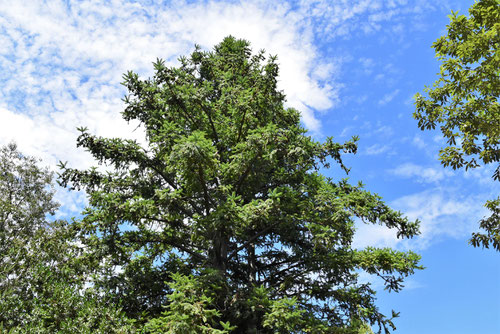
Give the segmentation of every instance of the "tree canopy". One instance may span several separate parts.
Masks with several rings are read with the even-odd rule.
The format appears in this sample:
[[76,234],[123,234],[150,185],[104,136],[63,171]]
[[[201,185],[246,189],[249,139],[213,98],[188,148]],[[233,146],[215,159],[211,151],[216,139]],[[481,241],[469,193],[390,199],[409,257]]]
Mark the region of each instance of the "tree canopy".
[[[500,88],[500,2],[496,0],[479,0],[470,8],[468,17],[454,12],[450,16],[450,23],[447,27],[447,34],[439,38],[432,46],[435,50],[437,58],[442,62],[438,80],[430,87],[425,88],[425,96],[418,93],[415,97],[416,112],[413,114],[421,130],[435,129],[438,125],[448,145],[440,150],[440,161],[445,166],[450,166],[455,169],[464,167],[466,169],[492,164],[495,169],[492,175],[493,179],[500,182],[500,108],[499,104]],[[487,234],[474,233],[471,242],[475,247],[481,245],[488,248],[490,244],[500,251],[500,197],[486,203],[486,207],[492,211],[491,217],[481,220],[480,227],[486,230]]]
[[321,144],[308,136],[300,123],[300,112],[284,106],[285,95],[277,87],[278,66],[275,57],[266,58],[263,51],[253,55],[248,41],[227,37],[211,51],[202,51],[198,46],[190,56],[181,58],[179,67],[167,67],[161,59],[154,63],[154,76],[142,80],[133,71],[124,75],[124,84],[129,92],[125,99],[124,120],[139,120],[147,136],[144,144],[125,139],[98,137],[82,127],[77,145],[89,151],[104,168],[78,170],[62,164],[61,183],[67,186],[87,191],[89,202],[82,220],[77,223],[81,241],[88,250],[87,258],[99,267],[94,285],[121,303],[128,316],[135,319],[151,332],[180,333],[354,333],[367,331],[365,323],[377,324],[387,332],[394,324],[375,305],[375,293],[368,283],[358,282],[358,273],[364,271],[382,278],[389,290],[400,291],[404,278],[420,268],[418,254],[385,248],[352,249],[355,220],[371,224],[381,224],[397,230],[398,237],[410,238],[418,233],[418,222],[412,222],[387,206],[379,196],[364,189],[361,184],[351,186],[347,179],[335,180],[321,175],[320,170],[334,164],[348,172],[342,161],[343,154],[356,152],[356,139],[340,144],[329,138]]
[[52,173],[48,169],[39,167],[37,159],[23,155],[19,151],[14,143],[0,148],[0,333],[106,333],[124,331],[131,327],[118,308],[108,305],[90,289],[84,289],[84,285],[88,281],[84,275],[87,271],[84,264],[78,261],[82,251],[75,243],[75,232],[71,225],[64,221],[50,219],[59,205],[53,200],[54,190],[52,182]]

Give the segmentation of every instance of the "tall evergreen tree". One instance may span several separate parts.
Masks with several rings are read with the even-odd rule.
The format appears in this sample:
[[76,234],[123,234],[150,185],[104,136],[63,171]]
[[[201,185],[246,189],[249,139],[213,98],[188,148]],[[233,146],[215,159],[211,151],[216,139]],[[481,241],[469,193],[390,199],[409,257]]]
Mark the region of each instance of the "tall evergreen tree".
[[253,55],[247,41],[227,37],[209,53],[196,48],[190,56],[180,58],[180,67],[169,68],[159,59],[154,65],[154,77],[144,80],[131,71],[124,76],[124,84],[130,92],[125,98],[124,120],[139,120],[145,129],[147,144],[141,145],[135,141],[94,136],[82,127],[77,144],[91,153],[106,169],[77,170],[61,164],[63,185],[88,191],[89,205],[79,225],[82,241],[91,251],[92,258],[100,267],[98,286],[124,303],[127,315],[148,323],[146,328],[152,332],[227,333],[340,333],[366,330],[364,323],[377,324],[387,331],[393,323],[378,311],[370,284],[358,283],[358,272],[363,271],[382,277],[389,290],[400,291],[404,277],[419,269],[419,257],[416,253],[374,248],[352,249],[355,219],[396,229],[399,237],[409,238],[418,233],[418,222],[411,222],[384,204],[380,197],[365,190],[361,184],[351,186],[346,179],[334,180],[321,175],[320,170],[334,164],[348,171],[342,162],[342,153],[356,153],[356,138],[343,144],[335,143],[331,137],[323,143],[313,140],[301,125],[299,111],[283,106],[285,95],[277,89],[278,67],[275,56],[266,60],[263,51]]

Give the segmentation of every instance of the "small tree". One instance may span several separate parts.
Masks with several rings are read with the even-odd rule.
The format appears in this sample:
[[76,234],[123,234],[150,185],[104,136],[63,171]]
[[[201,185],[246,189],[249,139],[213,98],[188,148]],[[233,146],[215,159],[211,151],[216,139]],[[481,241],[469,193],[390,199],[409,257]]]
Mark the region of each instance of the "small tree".
[[82,250],[75,244],[76,236],[73,227],[64,221],[50,220],[48,216],[55,213],[58,205],[53,199],[52,173],[47,169],[38,167],[36,159],[22,155],[14,143],[0,148],[0,332],[17,333],[98,333],[131,332],[132,328],[117,308],[107,304],[90,289],[84,289],[86,265],[78,260]]
[[[430,87],[425,88],[426,96],[416,94],[415,99],[416,111],[414,115],[421,130],[432,129],[439,125],[442,132],[447,141],[448,146],[440,150],[440,160],[445,167],[450,166],[454,169],[465,167],[466,170],[484,165],[493,164],[496,168],[492,176],[495,181],[500,181],[500,107],[499,103],[500,89],[500,2],[496,0],[481,0],[474,3],[469,12],[469,17],[452,12],[446,35],[439,38],[433,45],[438,59],[442,62],[439,79]],[[486,203],[486,207],[492,211],[492,216],[481,221],[480,225],[487,233],[474,233],[470,242],[476,247],[481,246],[488,248],[490,244],[500,251],[500,197]]]
[[[278,67],[273,56],[266,63],[263,51],[252,56],[248,42],[228,37],[210,53],[196,48],[189,58],[181,57],[179,68],[168,68],[160,59],[154,64],[155,74],[151,79],[142,80],[133,72],[126,73],[124,84],[129,91],[123,116],[126,121],[139,120],[145,128],[147,144],[141,147],[136,141],[96,137],[83,128],[77,142],[112,171],[102,172],[97,169],[77,170],[61,164],[63,184],[88,191],[90,204],[80,225],[83,241],[92,251],[97,263],[102,263],[100,287],[123,302],[129,316],[148,321],[150,330],[172,326],[164,319],[185,319],[179,295],[194,305],[189,313],[206,332],[217,329],[223,331],[235,326],[234,333],[330,333],[345,332],[354,318],[388,329],[393,323],[380,313],[374,303],[374,293],[369,284],[357,283],[357,271],[362,270],[382,277],[390,290],[399,291],[403,278],[418,269],[419,256],[411,252],[371,248],[356,250],[351,247],[355,218],[397,229],[399,237],[411,237],[418,233],[418,223],[409,221],[385,205],[378,196],[343,180],[335,181],[320,174],[319,169],[334,163],[346,171],[341,154],[356,152],[356,138],[341,145],[328,138],[324,144],[314,141],[300,124],[300,112],[283,107],[284,94],[276,88]],[[197,290],[186,294],[187,287]]]

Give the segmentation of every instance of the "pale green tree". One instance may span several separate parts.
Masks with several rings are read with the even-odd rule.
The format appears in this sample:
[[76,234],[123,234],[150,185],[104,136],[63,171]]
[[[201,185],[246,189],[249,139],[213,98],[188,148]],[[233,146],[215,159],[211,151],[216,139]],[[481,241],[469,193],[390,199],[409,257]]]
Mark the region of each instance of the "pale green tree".
[[122,333],[133,332],[133,327],[118,308],[108,304],[91,289],[86,289],[84,284],[89,283],[86,276],[87,264],[78,260],[83,250],[76,244],[77,238],[73,226],[64,221],[51,218],[59,205],[53,200],[54,190],[52,181],[53,175],[48,169],[39,167],[37,159],[20,154],[15,144],[10,144],[0,148],[0,333],[61,333],[65,334],[82,333]]

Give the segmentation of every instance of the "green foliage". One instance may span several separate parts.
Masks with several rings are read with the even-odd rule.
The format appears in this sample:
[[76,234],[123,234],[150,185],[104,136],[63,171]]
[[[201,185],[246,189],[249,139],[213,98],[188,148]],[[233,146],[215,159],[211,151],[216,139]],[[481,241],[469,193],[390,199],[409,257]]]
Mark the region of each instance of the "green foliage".
[[297,308],[297,300],[294,298],[283,298],[278,300],[268,300],[268,308],[263,317],[263,327],[271,329],[276,333],[290,333],[297,329],[300,330],[303,326],[304,321],[303,316],[305,311]]
[[220,318],[221,314],[218,310],[212,308],[214,299],[205,294],[203,281],[206,281],[206,279],[182,275],[174,272],[169,286],[172,291],[167,297],[168,301],[165,312],[159,317],[151,320],[144,327],[146,333],[166,333],[170,334],[183,333],[195,334],[199,333],[214,334],[226,334],[235,328],[228,323],[218,322],[222,329],[220,330],[213,327],[216,318]]
[[[488,164],[497,165],[492,178],[500,182],[500,112],[499,100],[500,92],[500,55],[499,51],[500,39],[500,2],[496,0],[481,0],[474,3],[469,12],[469,17],[452,12],[446,35],[439,38],[433,45],[436,55],[441,62],[440,76],[433,86],[424,88],[428,96],[416,95],[415,100],[416,111],[414,115],[421,130],[432,129],[439,125],[448,145],[440,150],[440,160],[444,166],[450,166],[454,169],[465,167],[466,170]],[[481,224],[481,227],[486,228],[488,235],[476,233],[472,236],[471,243],[475,246],[482,246],[488,248],[490,244],[500,251],[500,221],[493,215],[487,224]],[[486,205],[491,209],[491,203],[498,203],[498,200]],[[497,205],[492,211],[500,209]]]
[[123,115],[126,121],[139,120],[146,132],[146,145],[134,141],[94,136],[82,127],[77,144],[91,153],[99,163],[107,165],[106,173],[98,168],[77,171],[62,164],[61,183],[66,186],[87,190],[90,204],[78,225],[82,243],[88,248],[88,260],[98,265],[95,284],[122,305],[128,316],[146,324],[149,331],[189,331],[228,332],[231,325],[236,327],[233,333],[335,333],[351,327],[351,318],[377,325],[388,331],[393,322],[381,314],[375,304],[374,292],[369,285],[357,283],[358,271],[365,270],[386,280],[388,289],[399,291],[403,278],[420,268],[418,256],[413,253],[371,248],[359,251],[351,248],[355,219],[396,229],[400,238],[409,238],[418,233],[418,223],[410,221],[384,204],[380,197],[344,180],[336,181],[322,176],[318,170],[333,163],[348,172],[342,161],[342,154],[356,152],[356,138],[343,144],[335,143],[331,137],[321,144],[305,134],[298,110],[284,108],[285,95],[277,89],[278,66],[273,56],[266,60],[263,51],[252,55],[248,42],[228,37],[210,53],[197,49],[188,57],[182,57],[178,68],[167,68],[162,60],[156,61],[154,77],[144,80],[131,71],[124,76],[124,84],[129,90]]
[[475,247],[479,247],[481,245],[488,247],[489,243],[492,243],[494,247],[498,250],[500,250],[500,198],[495,200],[491,200],[486,202],[485,207],[489,209],[492,213],[492,215],[488,217],[483,218],[480,222],[480,228],[481,228],[487,231],[487,234],[479,233],[477,232],[473,233],[470,243]]
[[0,333],[129,333],[134,329],[118,308],[107,304],[91,289],[84,289],[86,264],[78,261],[82,250],[75,244],[75,231],[70,224],[63,221],[49,221],[46,216],[54,213],[58,205],[53,200],[52,173],[37,166],[37,162],[34,158],[23,156],[13,143],[0,149]]
[[[5,255],[11,243],[22,243],[24,239],[33,236],[38,229],[46,226],[46,214],[55,214],[58,204],[52,200],[54,190],[51,186],[52,174],[46,169],[38,168],[36,159],[24,156],[18,151],[16,144],[12,143],[0,148],[0,252]],[[0,268],[10,266],[11,257],[1,257],[0,262]]]

